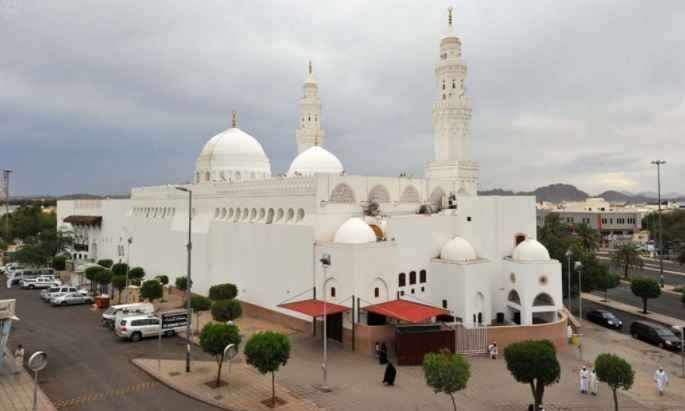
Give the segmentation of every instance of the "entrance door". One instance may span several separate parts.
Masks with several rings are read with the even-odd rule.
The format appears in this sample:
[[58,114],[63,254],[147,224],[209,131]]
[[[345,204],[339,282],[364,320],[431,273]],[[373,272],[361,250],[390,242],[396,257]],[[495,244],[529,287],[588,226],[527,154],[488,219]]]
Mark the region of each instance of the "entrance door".
[[327,315],[327,335],[329,339],[335,340],[339,342],[343,342],[343,313],[336,313],[338,314]]

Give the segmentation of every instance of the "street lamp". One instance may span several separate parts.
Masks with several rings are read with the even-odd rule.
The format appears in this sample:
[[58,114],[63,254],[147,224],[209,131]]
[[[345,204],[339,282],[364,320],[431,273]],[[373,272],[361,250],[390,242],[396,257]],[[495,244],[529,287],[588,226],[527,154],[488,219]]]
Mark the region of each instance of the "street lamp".
[[578,276],[579,288],[579,294],[578,298],[579,302],[579,307],[578,318],[579,324],[582,320],[582,270],[583,266],[581,261],[576,261],[575,264],[575,268],[578,273],[579,277]]
[[331,263],[331,258],[330,254],[324,253],[320,260],[323,270],[323,281],[322,285],[323,303],[323,361],[322,365],[323,377],[323,383],[320,390],[329,391],[330,389],[327,383],[327,293],[326,289],[327,277],[327,270]]
[[[175,189],[184,192],[188,193],[188,231],[187,254],[187,274],[186,301],[186,307],[188,319],[192,318],[191,315],[192,315],[190,301],[192,281],[191,280],[191,262],[192,240],[192,190],[184,187],[175,186]],[[190,372],[191,331],[191,321],[188,321],[187,325],[186,336],[187,341],[186,348],[186,372]]]
[[663,256],[663,241],[662,224],[661,189],[661,166],[666,164],[666,160],[655,160],[650,163],[657,166],[658,190],[658,241],[660,273],[660,284],[663,289],[664,286],[664,279]]
[[568,294],[568,304],[569,312],[572,312],[571,303],[571,275],[572,271],[571,262],[571,258],[573,254],[571,249],[570,248],[565,252],[565,256],[567,257],[567,282],[568,286],[567,290]]
[[127,240],[126,265],[126,274],[125,278],[126,296],[126,302],[129,303],[130,301],[129,278],[130,262],[130,247],[132,243],[133,239],[132,237],[128,237]]

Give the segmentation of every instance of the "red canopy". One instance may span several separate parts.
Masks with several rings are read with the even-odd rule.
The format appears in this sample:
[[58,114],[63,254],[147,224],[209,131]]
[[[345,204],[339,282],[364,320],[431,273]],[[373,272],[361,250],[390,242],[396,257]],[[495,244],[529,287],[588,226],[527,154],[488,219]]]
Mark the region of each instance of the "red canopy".
[[396,299],[382,303],[363,307],[367,311],[405,321],[412,323],[419,323],[436,316],[443,315],[450,315],[448,310],[412,301],[400,299]]
[[[285,308],[294,311],[313,317],[322,317],[324,310],[324,302],[317,299],[307,299],[309,300],[304,300],[280,304],[279,307]],[[350,310],[348,307],[328,302],[326,302],[325,305],[327,315],[340,313]]]

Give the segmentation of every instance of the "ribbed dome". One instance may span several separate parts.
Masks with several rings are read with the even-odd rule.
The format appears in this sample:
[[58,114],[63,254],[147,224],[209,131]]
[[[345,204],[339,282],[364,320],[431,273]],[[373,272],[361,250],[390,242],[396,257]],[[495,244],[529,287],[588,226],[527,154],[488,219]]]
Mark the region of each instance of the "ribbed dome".
[[547,249],[539,241],[532,239],[527,239],[519,244],[514,250],[512,254],[512,259],[519,261],[542,261],[551,260]]
[[299,175],[312,175],[318,173],[340,174],[344,171],[343,166],[339,159],[334,155],[320,146],[312,146],[298,155],[291,164],[287,174],[289,177]]
[[235,181],[266,178],[271,176],[270,162],[261,144],[253,137],[238,128],[234,127],[226,130],[216,135],[207,142],[201,152],[196,163],[196,182],[221,181]]
[[349,219],[343,224],[339,228],[335,234],[334,238],[334,242],[339,243],[355,244],[375,242],[376,240],[376,235],[370,226],[360,218],[354,217]]
[[440,257],[441,259],[451,261],[458,261],[460,262],[476,260],[477,256],[476,251],[468,241],[460,237],[456,237],[446,243],[441,250]]

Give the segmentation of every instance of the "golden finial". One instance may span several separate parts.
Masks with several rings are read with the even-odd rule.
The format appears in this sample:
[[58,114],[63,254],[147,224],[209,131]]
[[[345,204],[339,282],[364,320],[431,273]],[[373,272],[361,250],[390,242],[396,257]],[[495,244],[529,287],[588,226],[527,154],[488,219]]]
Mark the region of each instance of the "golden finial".
[[309,75],[312,75],[312,64],[311,59],[308,63],[308,71]]
[[232,128],[236,128],[237,126],[237,113],[236,111],[232,111]]
[[452,25],[452,13],[453,9],[451,5],[449,8],[448,6],[448,23],[451,27]]

